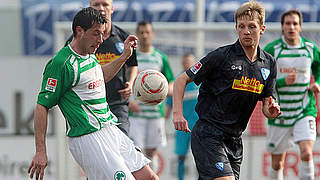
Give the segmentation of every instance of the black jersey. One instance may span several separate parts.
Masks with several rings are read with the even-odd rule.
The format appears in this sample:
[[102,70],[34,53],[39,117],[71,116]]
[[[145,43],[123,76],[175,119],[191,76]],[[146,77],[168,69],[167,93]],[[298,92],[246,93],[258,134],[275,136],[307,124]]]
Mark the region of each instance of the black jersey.
[[234,136],[240,136],[245,129],[258,100],[273,95],[276,77],[276,63],[272,56],[265,52],[259,46],[257,53],[258,58],[255,62],[251,62],[246,56],[244,51],[238,40],[236,43],[227,46],[221,47],[216,50],[211,52],[192,67],[186,71],[187,75],[198,85],[201,84],[199,92],[198,101],[196,108],[200,120],[204,120],[208,122],[225,133]]
[[[103,42],[97,50],[95,54],[100,64],[103,65],[111,62],[116,59],[122,54],[124,47],[124,40],[128,37],[128,33],[123,30],[116,25],[112,24],[111,35],[105,40]],[[121,105],[128,104],[128,99],[123,99],[118,91],[125,88],[125,82],[127,81],[126,72],[126,67],[131,66],[137,66],[136,52],[135,49],[132,55],[126,62],[112,80],[106,83],[107,101],[110,106],[115,105]]]
[[[128,33],[112,23],[111,33],[109,37],[101,43],[95,54],[101,66],[111,62],[116,59],[122,54],[124,47],[124,40],[128,37]],[[127,82],[126,67],[137,66],[136,50],[134,50],[132,55],[126,62],[112,80],[106,83],[106,94],[108,103],[110,106],[115,105],[124,105],[128,104],[128,99],[123,99],[117,91],[125,88],[125,82]],[[72,41],[72,35],[66,42],[65,46]]]

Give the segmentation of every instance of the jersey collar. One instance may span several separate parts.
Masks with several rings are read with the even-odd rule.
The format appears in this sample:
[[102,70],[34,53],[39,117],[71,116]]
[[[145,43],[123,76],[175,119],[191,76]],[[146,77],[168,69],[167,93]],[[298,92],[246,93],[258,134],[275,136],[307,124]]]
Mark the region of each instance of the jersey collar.
[[305,41],[304,43],[303,38],[302,39],[300,35],[299,39],[300,37],[300,44],[298,46],[294,46],[288,45],[284,38],[284,35],[282,35],[281,38],[281,44],[283,48],[288,48],[286,49],[291,48],[301,48],[305,47]]

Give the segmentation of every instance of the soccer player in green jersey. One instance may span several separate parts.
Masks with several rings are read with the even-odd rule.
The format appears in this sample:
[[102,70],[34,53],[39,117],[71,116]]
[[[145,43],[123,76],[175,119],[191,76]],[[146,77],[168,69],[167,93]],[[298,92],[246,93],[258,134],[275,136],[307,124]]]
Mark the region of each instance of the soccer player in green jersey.
[[157,176],[148,165],[150,161],[141,153],[136,151],[132,141],[120,130],[116,127],[117,117],[113,115],[106,100],[106,95],[104,83],[109,81],[119,70],[130,56],[137,45],[137,37],[130,35],[124,42],[124,48],[123,52],[119,58],[106,65],[100,66],[94,54],[98,47],[103,41],[103,37],[107,20],[99,11],[90,7],[85,8],[78,12],[74,18],[72,26],[74,37],[70,44],[59,51],[47,64],[43,74],[42,87],[38,97],[34,123],[36,151],[36,153],[28,170],[31,179],[35,175],[37,180],[43,180],[44,172],[48,162],[46,148],[46,139],[47,119],[48,109],[56,105],[58,105],[66,120],[66,131],[68,146],[74,158],[79,164],[90,180],[107,180],[121,177],[130,180],[141,179],[158,180]]
[[[320,69],[319,50],[315,43],[302,37],[300,33],[302,30],[302,14],[297,10],[289,10],[282,14],[281,20],[282,36],[278,39],[268,44],[264,49],[276,58],[278,67],[277,70],[276,91],[277,99],[281,109],[282,113],[278,118],[268,120],[267,147],[268,151],[272,153],[272,166],[269,175],[270,180],[283,180],[283,170],[286,152],[293,144],[292,142],[296,143],[300,149],[300,157],[301,161],[299,171],[300,180],[314,180],[314,167],[312,155],[312,151],[316,135],[316,131],[315,120],[317,113],[314,94],[319,92]],[[309,82],[313,74],[316,82]]]

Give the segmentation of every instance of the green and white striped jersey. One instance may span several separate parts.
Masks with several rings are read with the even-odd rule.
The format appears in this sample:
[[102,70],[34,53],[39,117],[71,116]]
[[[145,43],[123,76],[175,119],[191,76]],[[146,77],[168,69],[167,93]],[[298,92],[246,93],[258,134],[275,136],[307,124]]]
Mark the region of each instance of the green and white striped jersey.
[[[297,121],[306,116],[312,116],[316,117],[317,113],[314,94],[308,89],[310,85],[311,75],[313,74],[317,83],[319,84],[320,67],[319,62],[319,50],[316,44],[300,36],[300,44],[297,46],[291,46],[286,43],[283,36],[281,38],[270,43],[266,46],[264,50],[274,56],[277,61],[276,97],[281,109],[282,113],[277,119],[269,119],[267,124],[285,127],[292,127]],[[297,73],[296,83],[292,85],[286,85],[285,79],[288,74],[295,72]]]
[[[137,51],[138,71],[140,72],[144,70],[150,69],[159,71],[160,72],[166,77],[168,82],[171,82],[175,79],[168,61],[167,55],[155,48],[154,47],[151,53],[143,53],[138,50]],[[159,103],[161,104],[153,105],[145,105],[140,103],[141,111],[140,113],[135,113],[129,112],[129,116],[135,117],[139,117],[149,119],[154,119],[164,117],[164,102]]]
[[80,136],[94,132],[102,128],[102,123],[112,120],[111,122],[117,122],[117,118],[113,115],[109,109],[109,106],[106,100],[106,94],[102,69],[94,55],[81,56],[73,51],[69,45],[59,51],[47,64],[43,74],[42,87],[38,97],[37,103],[49,108],[58,105],[66,120],[66,135],[70,137]]

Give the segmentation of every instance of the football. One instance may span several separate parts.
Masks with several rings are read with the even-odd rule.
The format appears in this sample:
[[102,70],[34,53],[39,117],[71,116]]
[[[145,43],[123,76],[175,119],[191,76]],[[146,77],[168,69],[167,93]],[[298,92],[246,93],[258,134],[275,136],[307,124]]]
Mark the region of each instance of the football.
[[149,69],[151,70],[145,70],[140,72],[137,76],[134,82],[133,87],[133,93],[136,100],[144,104],[149,105],[154,105],[158,104],[163,101],[166,97],[168,93],[168,83],[166,78],[161,72],[154,70]]

